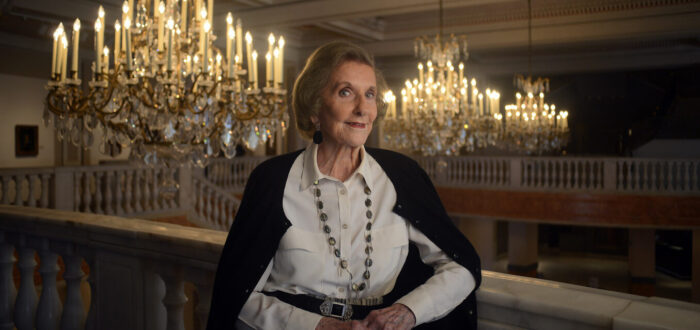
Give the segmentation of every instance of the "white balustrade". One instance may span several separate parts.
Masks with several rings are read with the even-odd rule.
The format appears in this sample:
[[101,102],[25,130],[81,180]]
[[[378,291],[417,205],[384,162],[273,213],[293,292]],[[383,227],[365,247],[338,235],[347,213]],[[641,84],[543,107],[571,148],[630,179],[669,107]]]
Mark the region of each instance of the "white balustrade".
[[[226,237],[226,232],[134,219],[126,219],[93,214],[2,205],[0,209],[0,297],[0,319],[4,328],[11,329],[13,325],[19,330],[35,328],[27,322],[16,309],[37,304],[26,302],[36,290],[27,291],[26,281],[33,284],[33,265],[21,267],[22,260],[34,260],[34,248],[39,249],[43,287],[35,317],[31,310],[29,321],[36,320],[36,329],[43,329],[45,324],[52,324],[52,329],[56,328],[55,306],[64,306],[61,322],[61,329],[80,329],[84,315],[74,309],[85,302],[78,298],[76,287],[83,277],[79,267],[80,255],[84,256],[90,268],[91,293],[87,329],[131,329],[140,330],[160,328],[183,330],[186,312],[197,320],[195,329],[205,329],[215,271]],[[479,323],[481,327],[503,329],[527,328],[570,329],[616,328],[635,329],[695,329],[700,320],[697,305],[652,297],[645,297],[486,271],[482,271],[483,281],[477,295]],[[66,262],[66,298],[56,304],[57,294],[46,299],[44,291],[56,292],[56,254],[60,254]],[[11,288],[10,273],[12,246],[19,252],[17,263],[22,274],[16,297]],[[199,297],[193,311],[186,309],[185,302],[195,296]],[[151,279],[150,272],[164,281],[164,291]],[[185,283],[193,283],[193,297],[186,297]],[[165,311],[164,324],[157,320],[162,316],[152,305]],[[8,318],[6,306],[14,309],[14,320]]]
[[35,250],[28,246],[26,236],[22,234],[17,235],[16,247],[18,258],[17,266],[20,273],[20,281],[17,298],[15,302],[14,311],[14,321],[18,330],[31,329],[35,329],[35,313],[38,300],[34,280],[34,271],[36,266],[35,255]]
[[14,248],[11,243],[6,240],[5,233],[0,233],[0,330],[11,330],[14,328],[13,315],[14,304],[16,297],[16,290],[13,281],[12,271],[14,262],[15,262],[13,254]]
[[228,230],[233,222],[235,214],[241,202],[231,193],[227,190],[219,187],[210,182],[205,178],[197,174],[193,174],[192,179],[194,192],[193,196],[194,200],[194,204],[188,216],[191,221],[200,225],[205,228],[224,230]]
[[42,288],[36,312],[36,326],[37,330],[52,330],[58,328],[62,310],[61,302],[57,290],[56,276],[59,269],[57,262],[58,255],[52,251],[47,238],[41,238],[39,241],[39,247],[40,263],[39,270],[42,280]]
[[212,160],[207,167],[206,178],[218,186],[231,191],[238,193],[242,192],[249,176],[255,167],[268,158],[269,157],[237,157],[230,159],[221,158]]

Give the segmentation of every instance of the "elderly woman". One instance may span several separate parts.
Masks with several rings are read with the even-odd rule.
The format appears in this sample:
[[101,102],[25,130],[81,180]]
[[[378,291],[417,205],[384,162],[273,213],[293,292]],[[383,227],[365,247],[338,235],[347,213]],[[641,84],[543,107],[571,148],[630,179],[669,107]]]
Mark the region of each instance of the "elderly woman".
[[217,273],[208,325],[209,329],[406,329],[414,328],[457,329],[476,328],[476,308],[474,292],[481,279],[478,257],[468,240],[456,229],[447,215],[428,177],[413,160],[394,152],[363,147],[375,121],[384,111],[386,106],[381,98],[381,84],[371,56],[359,46],[343,42],[332,42],[317,49],[310,57],[293,88],[293,108],[298,128],[302,134],[314,140],[306,149],[271,159],[258,166],[250,176],[241,205],[223,250]]

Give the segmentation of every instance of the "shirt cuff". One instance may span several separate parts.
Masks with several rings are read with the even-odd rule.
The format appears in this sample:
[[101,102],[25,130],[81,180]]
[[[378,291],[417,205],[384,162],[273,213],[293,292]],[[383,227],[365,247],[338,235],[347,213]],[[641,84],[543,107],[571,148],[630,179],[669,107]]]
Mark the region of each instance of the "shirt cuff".
[[430,296],[426,291],[425,293],[422,287],[418,287],[401,298],[396,301],[396,302],[404,305],[412,311],[416,319],[416,326],[430,321],[434,317],[432,310],[434,305]]
[[285,329],[307,329],[314,330],[323,316],[315,313],[309,312],[300,308],[293,307]]

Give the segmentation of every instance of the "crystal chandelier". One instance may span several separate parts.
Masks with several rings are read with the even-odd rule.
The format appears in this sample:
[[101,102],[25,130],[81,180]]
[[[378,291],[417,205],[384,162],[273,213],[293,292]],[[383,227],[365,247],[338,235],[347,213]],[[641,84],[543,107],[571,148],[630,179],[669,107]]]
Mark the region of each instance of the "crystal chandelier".
[[[554,104],[545,103],[545,92],[549,92],[549,78],[537,78],[534,82],[531,74],[527,77],[516,75],[514,79],[514,86],[524,93],[516,92],[516,104],[510,104],[505,106],[505,116],[502,147],[515,151],[524,152],[528,154],[539,154],[562,149],[568,142],[569,131],[568,124],[568,111],[559,111]],[[531,0],[528,0],[528,69],[531,73],[532,41],[532,25]]]
[[[502,116],[499,111],[500,92],[486,88],[485,94],[478,89],[476,79],[472,77],[470,81],[465,74],[462,58],[466,61],[468,57],[466,37],[452,35],[443,42],[442,37],[442,1],[440,1],[440,33],[432,40],[424,36],[417,38],[414,45],[415,56],[421,60],[418,64],[418,78],[406,81],[401,91],[401,112],[396,112],[395,97],[390,91],[384,97],[390,108],[382,124],[385,142],[392,148],[400,150],[413,150],[425,155],[456,155],[463,151],[470,152],[480,148],[495,144],[500,133]],[[453,63],[459,63],[456,71]]]
[[[284,135],[288,121],[286,92],[283,88],[284,37],[277,39],[271,34],[268,39],[265,80],[258,79],[258,53],[253,48],[253,40],[249,31],[243,34],[240,17],[235,24],[230,12],[226,19],[226,50],[221,50],[213,44],[217,37],[212,31],[213,0],[170,0],[164,1],[130,0],[123,3],[122,18],[114,23],[114,42],[112,50],[104,44],[105,20],[102,5],[94,24],[94,45],[95,59],[91,67],[90,81],[85,84],[80,79],[78,63],[80,22],[77,18],[73,26],[70,47],[63,25],[59,25],[54,34],[51,78],[48,82],[44,122],[55,126],[59,139],[66,139],[76,146],[89,148],[101,131],[100,152],[113,156],[130,146],[130,159],[153,165],[163,163],[167,165],[185,162],[203,167],[213,158],[221,154],[230,159],[236,152],[236,145],[242,143],[253,150],[280,132]],[[70,72],[67,68],[69,47],[72,53]]]
[[544,103],[545,93],[549,91],[549,78],[538,78],[534,82],[530,76],[526,78],[518,74],[515,79],[515,85],[526,94],[524,98],[520,92],[516,93],[516,104],[510,104],[505,107],[506,113],[504,127],[503,146],[509,149],[517,151],[523,151],[529,154],[541,154],[546,152],[563,148],[568,142],[568,111],[558,111],[555,105]]

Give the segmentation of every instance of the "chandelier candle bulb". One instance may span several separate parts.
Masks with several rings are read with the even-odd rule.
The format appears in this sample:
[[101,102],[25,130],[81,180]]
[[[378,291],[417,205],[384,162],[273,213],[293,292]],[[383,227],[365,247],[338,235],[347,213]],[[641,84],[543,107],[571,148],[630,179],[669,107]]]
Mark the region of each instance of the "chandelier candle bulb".
[[62,82],[66,80],[67,64],[68,41],[65,32],[62,37],[62,41],[61,60],[61,80]]
[[159,51],[163,51],[164,40],[165,10],[165,5],[163,1],[160,1],[158,7],[158,15],[157,20],[158,18],[157,43],[157,50]]
[[284,54],[285,40],[283,36],[280,36],[278,40],[279,54],[279,80],[281,84],[284,82],[284,69],[283,71],[284,65]]
[[[233,18],[231,12],[228,12],[226,19],[227,25],[226,32],[227,30],[226,47],[226,57],[227,63],[230,63],[232,59],[231,51],[232,49],[232,45],[233,39],[235,35],[235,31],[233,27]],[[229,69],[229,77],[231,77],[232,73]]]
[[182,0],[181,3],[181,10],[180,29],[181,31],[186,37],[187,33],[187,20],[188,22],[187,15],[188,11],[187,0]]
[[115,70],[117,69],[119,62],[120,53],[121,47],[121,25],[118,19],[115,22],[115,33],[114,58]]
[[102,72],[104,76],[105,74],[105,80],[107,75],[109,71],[109,48],[106,46],[104,46],[103,51],[104,60],[103,61]]
[[249,69],[253,71],[253,77],[251,82],[253,85],[254,90],[259,88],[258,79],[258,70],[257,59],[258,55],[257,51],[254,50],[252,54],[252,65]]
[[268,51],[265,57],[266,57],[266,87],[270,87],[270,85],[272,81],[272,61],[271,63],[272,58],[272,54]]
[[172,58],[173,40],[173,36],[175,31],[174,26],[174,22],[171,17],[171,19],[169,19],[167,24],[168,26],[168,33],[167,54],[167,69],[168,73],[172,72]]
[[134,0],[129,0],[128,3],[129,9],[128,13],[130,18],[132,22],[135,21],[136,17],[132,14],[135,12],[134,7]]
[[213,13],[214,1],[212,0],[208,0],[207,6],[208,14],[207,16],[210,21],[214,19]]
[[202,4],[202,0],[195,0],[195,6],[194,11],[195,9],[194,17],[195,15],[195,21],[198,22],[201,20],[200,13]]
[[51,65],[52,65],[51,70],[51,79],[55,79],[56,74],[57,70],[58,47],[59,43],[60,30],[58,29],[62,28],[60,26],[54,31],[53,36],[53,43]]
[[[126,22],[126,19],[129,12],[129,6],[128,1],[125,0],[122,5],[122,22]],[[124,40],[122,40],[122,47],[125,47],[126,41]],[[123,51],[126,49],[124,48],[121,50]]]
[[72,58],[72,64],[71,69],[74,76],[73,78],[76,79],[78,78],[78,57],[79,45],[80,25],[80,20],[76,19],[73,24],[72,45],[73,49]]
[[210,72],[209,71],[209,56],[208,52],[209,42],[209,33],[211,26],[211,25],[208,19],[204,22],[203,29],[204,36],[203,38],[204,40],[203,45],[204,43],[204,48],[202,61],[203,71],[206,73]]
[[459,65],[459,83],[462,83],[463,79],[464,71],[464,64],[460,62]]
[[239,17],[236,21],[236,31],[235,35],[239,37],[236,38],[236,55],[239,59],[235,63],[239,64],[243,57],[242,48],[243,35],[242,32],[242,22],[240,18]]
[[131,35],[130,31],[131,21],[129,17],[127,16],[124,23],[124,30],[126,49],[125,55],[126,57],[126,66],[128,72],[132,71],[132,63],[131,40]]
[[[247,65],[249,69],[252,62],[252,46],[253,48],[252,41],[252,36],[249,31],[246,31],[245,37],[246,45],[246,65]],[[250,71],[249,73],[249,78],[250,76]]]
[[95,50],[96,56],[95,71],[95,75],[101,71],[102,51],[102,42],[101,38],[102,34],[102,25],[101,20],[99,17],[95,22],[95,33],[96,31],[95,40]]
[[232,25],[228,27],[227,38],[227,53],[228,73],[228,77],[230,78],[234,77],[235,71],[232,51],[233,51],[232,47],[235,36],[235,31]]
[[273,72],[273,79],[274,83],[273,88],[277,88],[281,83],[280,79],[281,77],[281,73],[280,75],[281,70],[281,66],[279,62],[279,50],[276,46],[273,51],[273,63],[274,67]]

